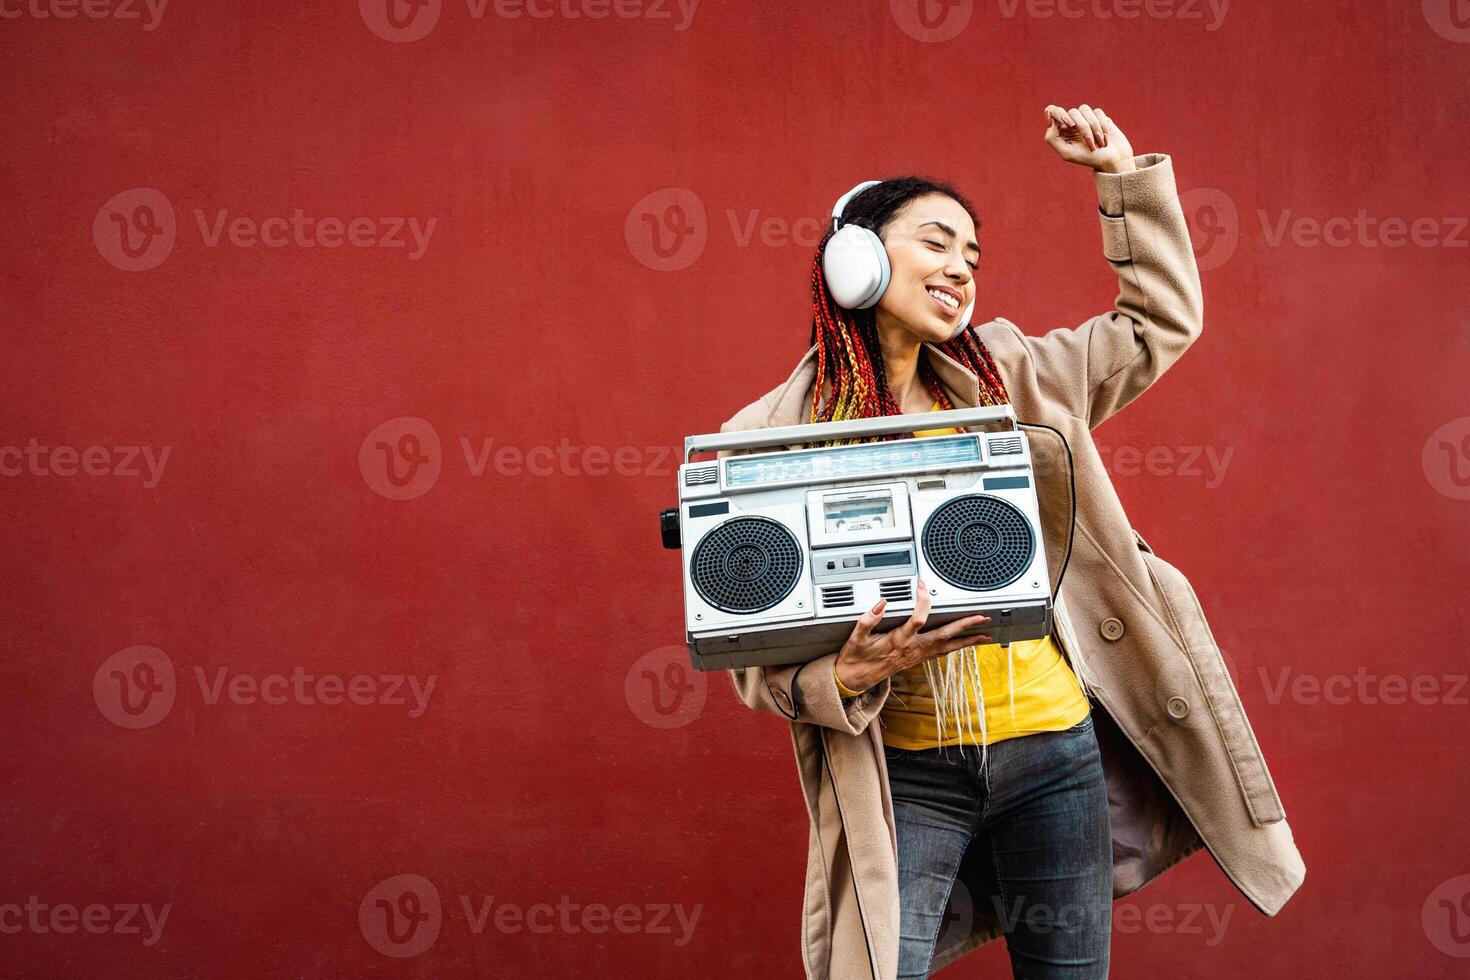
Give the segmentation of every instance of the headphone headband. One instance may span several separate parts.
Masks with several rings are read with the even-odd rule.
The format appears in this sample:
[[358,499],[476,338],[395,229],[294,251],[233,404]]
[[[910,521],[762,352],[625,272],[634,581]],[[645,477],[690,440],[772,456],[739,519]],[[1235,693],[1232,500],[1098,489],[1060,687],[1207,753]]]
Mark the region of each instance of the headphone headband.
[[854,196],[868,187],[881,183],[879,180],[868,180],[858,184],[840,197],[833,208],[832,217],[832,228],[835,232],[839,226],[841,215],[848,201]]

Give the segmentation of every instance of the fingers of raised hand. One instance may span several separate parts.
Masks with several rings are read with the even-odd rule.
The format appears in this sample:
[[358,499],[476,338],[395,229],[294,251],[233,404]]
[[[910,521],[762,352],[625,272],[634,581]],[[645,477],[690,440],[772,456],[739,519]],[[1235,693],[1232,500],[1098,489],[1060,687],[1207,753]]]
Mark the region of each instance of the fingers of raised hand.
[[1095,145],[1100,148],[1107,145],[1105,129],[1095,109],[1083,103],[1079,108],[1084,118],[1088,120],[1091,134]]
[[1081,107],[1071,108],[1068,114],[1072,121],[1075,128],[1089,151],[1096,149],[1096,143],[1093,135],[1092,124],[1082,111]]

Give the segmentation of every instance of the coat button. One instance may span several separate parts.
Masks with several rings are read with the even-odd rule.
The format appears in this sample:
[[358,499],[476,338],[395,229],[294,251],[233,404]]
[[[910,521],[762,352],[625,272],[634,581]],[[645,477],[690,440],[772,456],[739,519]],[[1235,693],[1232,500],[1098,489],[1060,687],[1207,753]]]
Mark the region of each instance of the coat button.
[[1109,617],[1102,622],[1099,627],[1101,635],[1106,639],[1110,641],[1115,641],[1122,637],[1126,631],[1122,622],[1118,619],[1113,617]]
[[1189,711],[1189,706],[1187,701],[1181,697],[1170,697],[1167,703],[1167,710],[1171,717],[1178,719],[1186,717]]

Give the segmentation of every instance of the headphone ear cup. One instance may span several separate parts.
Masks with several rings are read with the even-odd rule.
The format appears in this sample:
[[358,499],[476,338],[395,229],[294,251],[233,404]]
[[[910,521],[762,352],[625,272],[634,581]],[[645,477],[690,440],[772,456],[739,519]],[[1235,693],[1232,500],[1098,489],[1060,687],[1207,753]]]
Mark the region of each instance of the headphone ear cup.
[[959,324],[953,332],[950,339],[954,339],[961,335],[969,325],[974,311],[975,301],[973,298],[961,314]]
[[891,271],[885,248],[880,238],[872,230],[850,223],[838,229],[829,239],[823,251],[823,273],[832,296],[839,306],[849,309],[864,309],[876,304],[889,284]]

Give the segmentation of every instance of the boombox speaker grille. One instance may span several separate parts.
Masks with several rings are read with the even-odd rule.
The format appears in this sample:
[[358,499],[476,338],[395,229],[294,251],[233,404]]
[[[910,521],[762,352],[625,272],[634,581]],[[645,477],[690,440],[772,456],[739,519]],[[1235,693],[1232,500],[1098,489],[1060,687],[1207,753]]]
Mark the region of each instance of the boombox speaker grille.
[[757,613],[775,606],[790,594],[799,579],[803,561],[802,549],[787,527],[771,519],[760,517],[737,517],[722,523],[700,540],[691,557],[691,581],[701,598],[715,608],[732,613]]
[[1021,576],[1030,565],[1034,554],[1035,539],[1031,524],[1020,510],[1002,498],[986,495],[967,495],[950,500],[935,510],[926,523],[922,538],[923,554],[936,572],[950,584],[970,591],[991,591],[1008,585]]

